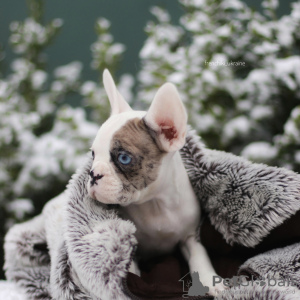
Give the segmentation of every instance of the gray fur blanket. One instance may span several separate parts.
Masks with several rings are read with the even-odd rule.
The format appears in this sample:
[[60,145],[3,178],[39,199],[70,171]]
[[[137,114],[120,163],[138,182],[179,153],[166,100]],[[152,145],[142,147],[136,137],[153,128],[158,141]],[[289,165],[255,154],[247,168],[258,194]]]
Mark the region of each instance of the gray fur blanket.
[[[137,247],[134,224],[119,217],[117,207],[101,204],[88,197],[86,186],[91,163],[90,157],[84,166],[76,172],[64,193],[47,203],[42,214],[27,222],[13,226],[5,237],[5,268],[7,279],[18,283],[30,299],[68,299],[72,300],[95,299],[180,299],[175,297],[152,295],[147,297],[133,294],[127,283],[129,276],[128,269]],[[300,175],[286,169],[271,167],[261,164],[254,164],[242,158],[227,153],[206,149],[194,132],[190,131],[187,136],[186,143],[180,152],[194,189],[209,223],[217,235],[221,236],[226,247],[236,247],[250,253],[255,253],[254,257],[244,256],[242,262],[234,272],[227,291],[218,298],[223,299],[300,299],[300,227],[294,229],[295,233],[291,239],[286,239],[283,248],[263,248],[261,253],[252,252],[248,249],[258,249],[271,233],[294,217],[300,210]],[[213,238],[214,234],[208,233],[208,240]],[[221,264],[220,271],[228,267]],[[228,253],[227,249],[222,255],[226,257]],[[284,238],[289,232],[283,231]]]

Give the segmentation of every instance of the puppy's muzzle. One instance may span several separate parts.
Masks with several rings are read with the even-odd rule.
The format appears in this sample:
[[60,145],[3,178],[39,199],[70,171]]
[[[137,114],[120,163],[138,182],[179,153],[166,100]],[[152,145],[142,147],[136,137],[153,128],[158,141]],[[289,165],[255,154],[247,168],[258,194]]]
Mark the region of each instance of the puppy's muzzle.
[[97,181],[101,179],[104,175],[100,175],[100,174],[95,175],[93,170],[91,170],[89,174],[91,178],[90,182],[91,186],[95,185],[95,184],[97,185],[98,184]]

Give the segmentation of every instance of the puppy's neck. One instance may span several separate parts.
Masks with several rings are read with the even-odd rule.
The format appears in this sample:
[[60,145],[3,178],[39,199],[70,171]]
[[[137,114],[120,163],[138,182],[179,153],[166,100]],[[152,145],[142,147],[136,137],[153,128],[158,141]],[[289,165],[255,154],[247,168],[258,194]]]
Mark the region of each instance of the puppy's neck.
[[171,153],[167,153],[164,157],[162,161],[160,170],[157,179],[150,185],[144,190],[140,192],[139,199],[133,205],[138,205],[153,200],[160,201],[162,205],[166,207],[170,207],[179,204],[179,199],[184,193],[186,194],[189,189],[190,184],[189,179],[181,158],[179,151],[176,151]]
[[123,208],[121,212],[123,218],[131,220],[137,227],[136,235],[139,245],[140,253],[144,256],[152,255],[157,252],[167,252],[172,250],[178,242],[182,241],[189,235],[193,234],[198,223],[200,214],[200,209],[199,204],[193,190],[179,152],[178,151],[166,155],[163,160],[157,180],[147,187],[147,190],[140,194],[140,199]]

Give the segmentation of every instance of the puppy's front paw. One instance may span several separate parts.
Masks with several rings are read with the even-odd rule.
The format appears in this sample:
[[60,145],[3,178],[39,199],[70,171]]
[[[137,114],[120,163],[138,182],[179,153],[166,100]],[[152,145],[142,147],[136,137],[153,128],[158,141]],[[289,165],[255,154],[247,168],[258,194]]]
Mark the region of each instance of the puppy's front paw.
[[209,287],[209,294],[215,296],[215,297],[220,296],[223,294],[224,294],[225,290],[229,289],[230,288],[226,286],[222,283],[217,283],[215,286]]
[[141,274],[140,270],[136,261],[132,260],[128,271],[140,277],[141,275]]
[[[216,275],[217,274],[213,274],[207,275],[206,273],[206,276],[202,276],[201,283],[209,290],[205,293],[209,293],[208,294],[218,298],[220,296],[222,296],[229,287],[223,284],[223,281],[221,277]],[[214,280],[216,276],[218,280]]]

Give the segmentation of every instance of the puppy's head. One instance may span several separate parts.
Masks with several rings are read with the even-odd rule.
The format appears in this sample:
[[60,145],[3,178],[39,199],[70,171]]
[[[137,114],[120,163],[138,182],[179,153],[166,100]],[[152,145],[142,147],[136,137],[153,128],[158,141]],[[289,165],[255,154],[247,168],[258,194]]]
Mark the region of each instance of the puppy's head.
[[162,86],[156,94],[148,112],[140,111],[133,111],[118,91],[109,71],[105,70],[103,74],[103,81],[111,106],[111,116],[100,128],[92,146],[93,163],[88,184],[88,192],[91,197],[103,203],[126,205],[139,201],[142,194],[157,180],[163,159],[167,154],[178,150],[184,145],[185,141],[187,118],[186,112],[174,85],[167,83]]

